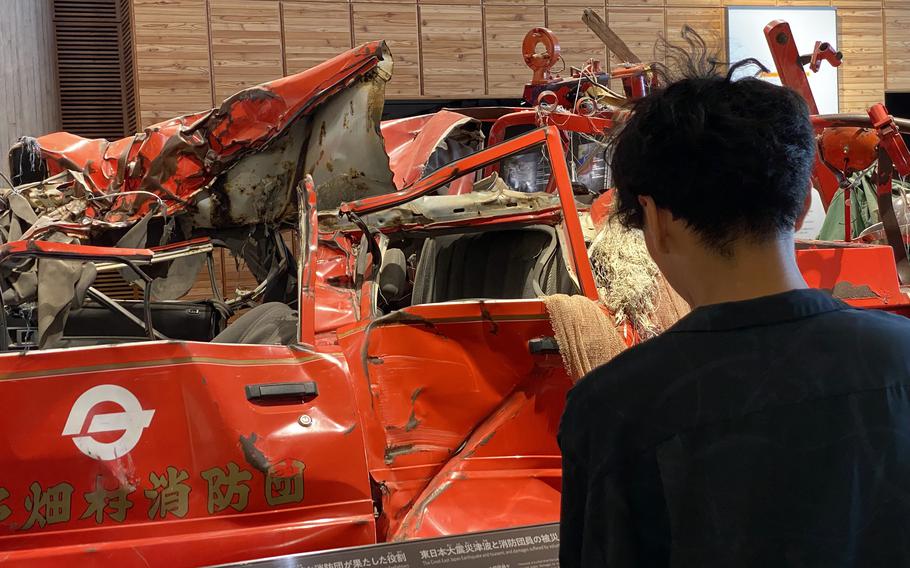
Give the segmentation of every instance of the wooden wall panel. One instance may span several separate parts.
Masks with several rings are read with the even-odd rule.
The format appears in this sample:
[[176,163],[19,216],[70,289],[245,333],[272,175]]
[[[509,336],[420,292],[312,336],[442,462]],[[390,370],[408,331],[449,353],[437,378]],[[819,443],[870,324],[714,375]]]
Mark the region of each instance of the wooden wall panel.
[[630,6],[639,7],[658,7],[663,8],[666,4],[666,0],[607,0],[606,4],[611,12],[616,7]]
[[725,38],[725,12],[723,8],[694,8],[668,7],[666,11],[666,37],[671,41],[681,41],[681,28],[687,24],[691,27],[705,40],[709,47],[722,54],[726,51]]
[[832,0],[831,4],[838,8],[852,8],[875,9],[883,9],[883,0]]
[[570,76],[569,67],[573,66],[582,67],[588,58],[593,58],[600,60],[602,64],[606,63],[606,49],[604,45],[587,27],[580,19],[585,8],[591,8],[606,19],[605,11],[602,5],[594,3],[589,3],[583,6],[551,6],[548,2],[547,11],[547,27],[555,33],[560,41],[562,58],[565,63],[565,69],[561,70],[562,66],[558,64],[554,69],[561,72],[564,77]]
[[354,43],[356,45],[375,40],[385,40],[388,44],[394,60],[393,79],[387,84],[386,96],[420,97],[421,93],[420,84],[420,64],[417,8],[416,3],[406,4],[355,2],[352,6],[353,17]]
[[205,0],[134,0],[136,67],[139,81],[140,121],[143,127],[172,117],[208,109],[213,105],[211,79],[207,13]]
[[[677,39],[679,28],[687,22],[724,52],[724,6],[738,4],[767,5],[832,5],[832,0],[533,0],[134,0],[141,113],[143,124],[210,107],[242,87],[311,67],[348,47],[376,39],[386,39],[395,59],[394,75],[386,94],[392,98],[517,96],[529,73],[521,58],[520,44],[525,32],[535,25],[547,25],[560,36],[565,67],[582,65],[589,56],[605,60],[605,49],[579,19],[586,5],[599,11],[645,61],[654,58],[653,48],[659,31]],[[910,41],[908,16],[910,0],[833,0],[840,13],[840,43],[847,59],[841,70],[841,96],[844,110],[854,111],[882,97],[883,88],[910,88],[910,58],[904,55]]]
[[581,9],[582,11],[585,7],[595,9],[602,9],[606,3],[602,2],[594,2],[582,0],[546,0],[544,3],[549,6],[565,6],[579,8],[579,18]]
[[421,3],[419,10],[421,32],[421,64],[423,79],[423,94],[428,96],[451,97],[462,95],[473,96],[485,93],[482,12],[481,6],[463,5],[425,5]]
[[[51,9],[50,3],[31,0],[4,0],[0,12],[0,73],[2,77],[0,113],[0,171],[9,174],[7,159],[9,147],[24,135],[36,136],[59,130],[61,121],[54,65],[54,46]],[[1,181],[3,188],[7,184]]]
[[[609,25],[628,45],[633,52],[643,61],[651,61],[655,59],[655,45],[659,35],[665,31],[665,12],[663,8],[633,7],[611,7],[609,11]],[[613,58],[611,64],[623,63]]]
[[352,37],[351,6],[344,2],[284,2],[281,7],[282,11],[281,20],[283,27],[284,52],[286,72],[292,74],[305,70],[330,58],[352,47]]
[[882,39],[883,25],[881,9],[847,8],[838,8],[839,32],[839,49],[843,52],[845,63],[839,68],[840,78],[840,111],[845,112],[865,112],[868,106],[882,100],[884,87],[884,48]]
[[528,6],[516,11],[515,6],[503,5],[489,5],[484,8],[485,29],[488,93],[510,97],[520,96],[522,85],[530,79],[531,71],[524,62],[520,47],[524,37],[530,28],[544,26],[545,14],[543,6]]
[[669,6],[694,6],[717,7],[722,6],[722,0],[666,0],[666,4]]
[[281,77],[284,73],[283,64],[279,2],[262,0],[209,0],[209,4],[214,90],[216,104],[243,88]]
[[[521,59],[521,41],[531,26],[546,25],[559,35],[566,67],[582,65],[589,56],[606,61],[605,48],[580,20],[585,6],[596,9],[644,61],[653,60],[658,32],[675,39],[684,22],[712,38],[712,44],[724,50],[724,6],[738,4],[764,5],[831,6],[830,0],[555,0],[134,0],[135,37],[141,118],[144,125],[178,115],[208,109],[240,88],[309,68],[351,46],[378,39],[387,40],[395,60],[394,75],[386,90],[388,98],[518,96],[531,73]],[[910,89],[910,0],[835,0],[840,22],[839,43],[846,59],[841,69],[841,110],[858,111],[883,98],[883,89]],[[237,270],[233,259],[219,251],[216,257],[220,284],[227,295],[237,288],[255,285],[246,269]],[[32,120],[21,100],[5,124],[0,116],[0,146],[23,133],[41,133],[55,127],[23,126],[10,121]],[[10,37],[21,25],[0,29],[0,66],[12,53]],[[54,92],[54,87],[29,76],[20,80],[35,85],[37,94]],[[201,275],[193,294],[208,298],[207,276]],[[53,105],[40,104],[49,114],[38,119],[54,122]],[[33,0],[0,0],[11,5],[32,5]],[[7,99],[19,92],[6,80]],[[8,18],[9,10],[0,14],[0,26]]]
[[896,9],[886,8],[884,12],[885,37],[886,85],[886,89],[910,89],[910,9]]
[[830,6],[831,4],[830,0],[778,0],[778,6]]

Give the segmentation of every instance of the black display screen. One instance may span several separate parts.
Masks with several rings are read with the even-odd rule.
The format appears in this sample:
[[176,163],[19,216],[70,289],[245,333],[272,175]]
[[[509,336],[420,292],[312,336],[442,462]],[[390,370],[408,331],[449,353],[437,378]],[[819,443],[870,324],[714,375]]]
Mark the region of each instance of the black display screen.
[[[884,103],[891,115],[895,117],[910,119],[910,91],[886,91]],[[910,146],[910,132],[901,132],[905,142]]]

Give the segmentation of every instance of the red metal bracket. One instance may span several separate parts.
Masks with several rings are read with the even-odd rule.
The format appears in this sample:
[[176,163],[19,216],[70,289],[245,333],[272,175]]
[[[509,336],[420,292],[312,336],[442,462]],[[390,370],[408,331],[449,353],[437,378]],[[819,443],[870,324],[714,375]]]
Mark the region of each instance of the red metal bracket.
[[[841,65],[842,54],[835,52],[827,42],[817,42],[812,55],[807,58],[799,55],[789,24],[782,20],[774,20],[765,27],[764,32],[777,72],[782,84],[796,91],[807,103],[811,115],[818,115],[818,108],[803,66],[808,63],[813,71],[817,70],[823,60],[827,60],[835,66]],[[821,152],[818,153],[814,169],[815,182],[821,194],[824,205],[827,207],[840,185],[840,179],[820,160]],[[820,126],[813,121],[816,127],[816,131],[820,133]]]
[[646,79],[646,75],[649,69],[646,65],[640,65],[618,67],[611,70],[611,78],[621,79],[626,95],[633,100],[641,98],[647,95],[649,91],[654,85],[653,76],[650,85]]
[[843,55],[841,52],[835,50],[831,44],[827,42],[816,41],[813,51],[810,55],[800,56],[800,61],[801,65],[809,64],[809,69],[814,73],[819,72],[822,61],[827,61],[834,67],[838,67],[842,63]]
[[878,151],[878,163],[875,174],[875,181],[877,189],[879,212],[888,241],[894,252],[898,275],[902,284],[910,284],[910,261],[900,228],[894,212],[892,198],[892,180],[894,170],[903,176],[910,174],[910,153],[893,118],[883,104],[879,103],[869,108],[868,115],[880,139]]
[[763,30],[778,74],[782,84],[796,91],[806,100],[811,114],[817,115],[819,111],[804,70],[802,60],[797,49],[789,24],[782,20],[773,20]]
[[[522,44],[522,51],[525,62],[533,72],[532,85],[542,85],[548,83],[553,77],[550,70],[560,58],[560,47],[558,39],[552,31],[543,27],[538,27],[530,30],[526,35]],[[538,54],[537,45],[544,45],[544,52]]]
[[879,146],[879,159],[874,178],[876,185],[879,213],[887,240],[893,251],[898,275],[901,284],[910,284],[910,259],[908,259],[907,249],[894,210],[892,198],[892,191],[893,187],[892,180],[894,168],[889,152],[883,146]]
[[893,118],[883,104],[878,103],[869,108],[868,113],[874,127],[878,133],[880,140],[880,146],[886,150],[897,172],[902,176],[910,175],[910,152],[904,140],[900,135],[899,130]]

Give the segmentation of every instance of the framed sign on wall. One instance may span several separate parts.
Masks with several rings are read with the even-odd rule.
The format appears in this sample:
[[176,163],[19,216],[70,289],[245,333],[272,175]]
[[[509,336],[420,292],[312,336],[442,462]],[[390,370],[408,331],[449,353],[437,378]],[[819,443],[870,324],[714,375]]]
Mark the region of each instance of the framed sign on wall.
[[[727,51],[728,61],[733,62],[752,57],[760,61],[769,69],[769,73],[761,73],[761,78],[780,85],[779,80],[764,33],[765,26],[773,20],[784,20],[789,23],[800,54],[811,54],[816,41],[828,42],[836,49],[838,44],[836,9],[827,7],[778,7],[732,6],[727,8]],[[838,84],[838,70],[824,63],[817,74],[806,69],[809,82],[821,114],[839,113]],[[741,70],[739,76],[753,73],[754,69]]]

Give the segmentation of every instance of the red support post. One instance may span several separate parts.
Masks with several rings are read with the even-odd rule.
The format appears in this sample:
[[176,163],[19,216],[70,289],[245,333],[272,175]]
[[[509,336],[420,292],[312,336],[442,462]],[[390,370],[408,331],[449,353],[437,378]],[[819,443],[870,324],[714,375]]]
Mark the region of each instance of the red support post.
[[563,220],[574,265],[575,272],[582,294],[593,300],[598,301],[598,294],[577,210],[569,172],[566,164],[559,130],[555,127],[551,126],[545,129],[547,146],[551,164],[551,174],[554,178],[563,213]]
[[298,336],[298,343],[310,347],[315,347],[316,299],[315,295],[317,279],[316,257],[318,246],[318,223],[316,193],[312,177],[308,173],[302,185],[298,187],[298,228],[300,243],[300,258],[298,264],[299,307],[298,314],[299,323]]

